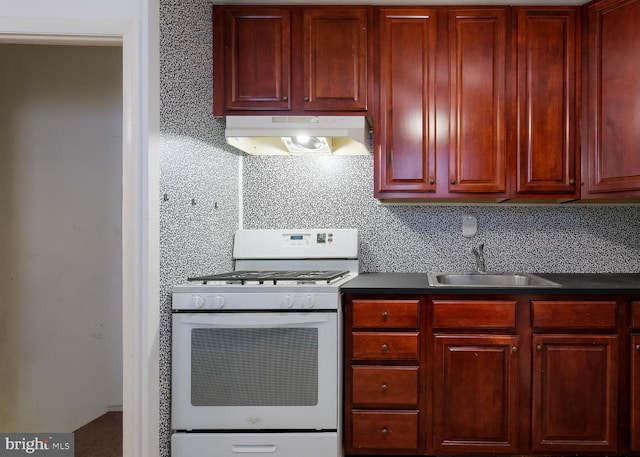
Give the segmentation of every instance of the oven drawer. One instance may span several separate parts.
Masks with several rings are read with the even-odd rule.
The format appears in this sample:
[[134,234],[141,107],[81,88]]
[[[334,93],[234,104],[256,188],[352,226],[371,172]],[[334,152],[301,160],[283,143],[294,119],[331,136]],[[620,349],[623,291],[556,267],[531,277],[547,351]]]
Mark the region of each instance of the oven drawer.
[[396,411],[392,412],[380,411],[352,411],[352,448],[357,449],[414,450],[419,449],[418,426],[419,411]]
[[352,401],[355,407],[370,406],[395,407],[418,407],[419,367],[386,367],[352,366]]
[[370,299],[354,299],[352,302],[353,312],[353,328],[406,328],[410,329],[419,327],[419,300],[392,300]]
[[236,457],[243,455],[277,457],[324,457],[340,455],[339,450],[340,445],[337,432],[324,432],[320,433],[311,432],[307,433],[174,433],[171,438],[171,457]]
[[352,360],[418,360],[418,332],[401,332],[397,333],[385,332],[353,332],[353,337]]

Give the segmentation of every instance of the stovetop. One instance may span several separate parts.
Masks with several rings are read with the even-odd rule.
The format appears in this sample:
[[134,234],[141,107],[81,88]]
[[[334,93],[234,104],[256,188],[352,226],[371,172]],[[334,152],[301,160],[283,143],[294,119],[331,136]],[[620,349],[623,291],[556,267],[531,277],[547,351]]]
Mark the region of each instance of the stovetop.
[[240,284],[240,285],[249,284],[253,285],[260,284],[271,284],[275,285],[280,284],[330,284],[348,275],[350,272],[346,270],[287,270],[283,271],[269,270],[265,271],[261,270],[243,270],[188,278],[189,282],[198,282],[202,284],[213,285]]

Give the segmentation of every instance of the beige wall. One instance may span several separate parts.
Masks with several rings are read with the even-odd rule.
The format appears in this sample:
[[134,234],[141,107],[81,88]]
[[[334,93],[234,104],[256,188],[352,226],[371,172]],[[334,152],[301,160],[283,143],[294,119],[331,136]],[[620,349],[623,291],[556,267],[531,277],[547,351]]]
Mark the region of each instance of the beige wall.
[[122,256],[121,252],[122,170],[122,50],[116,47],[0,45],[0,164],[0,432],[70,432],[114,406],[122,404]]

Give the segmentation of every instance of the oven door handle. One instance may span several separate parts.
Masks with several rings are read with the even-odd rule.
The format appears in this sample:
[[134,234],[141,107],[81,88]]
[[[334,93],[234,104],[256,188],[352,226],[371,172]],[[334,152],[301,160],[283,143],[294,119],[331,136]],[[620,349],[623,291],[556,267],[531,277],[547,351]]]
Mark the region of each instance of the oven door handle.
[[266,313],[257,315],[253,314],[249,315],[245,314],[218,314],[196,315],[181,315],[178,321],[182,324],[203,325],[208,326],[233,328],[254,327],[270,327],[300,325],[315,325],[329,322],[329,317],[325,314],[316,313],[303,315],[297,314],[284,314]]

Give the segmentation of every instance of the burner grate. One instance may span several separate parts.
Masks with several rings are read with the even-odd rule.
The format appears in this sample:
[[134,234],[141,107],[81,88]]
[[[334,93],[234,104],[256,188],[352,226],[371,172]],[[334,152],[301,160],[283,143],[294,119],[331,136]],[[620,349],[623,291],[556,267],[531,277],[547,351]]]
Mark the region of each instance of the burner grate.
[[276,284],[279,282],[311,283],[316,284],[325,282],[328,284],[349,274],[349,271],[343,270],[338,271],[334,270],[303,270],[281,271],[267,271],[252,270],[248,271],[238,271],[188,278],[189,281],[201,281],[206,284],[209,282],[225,282],[231,284],[244,284],[248,283],[255,284]]

